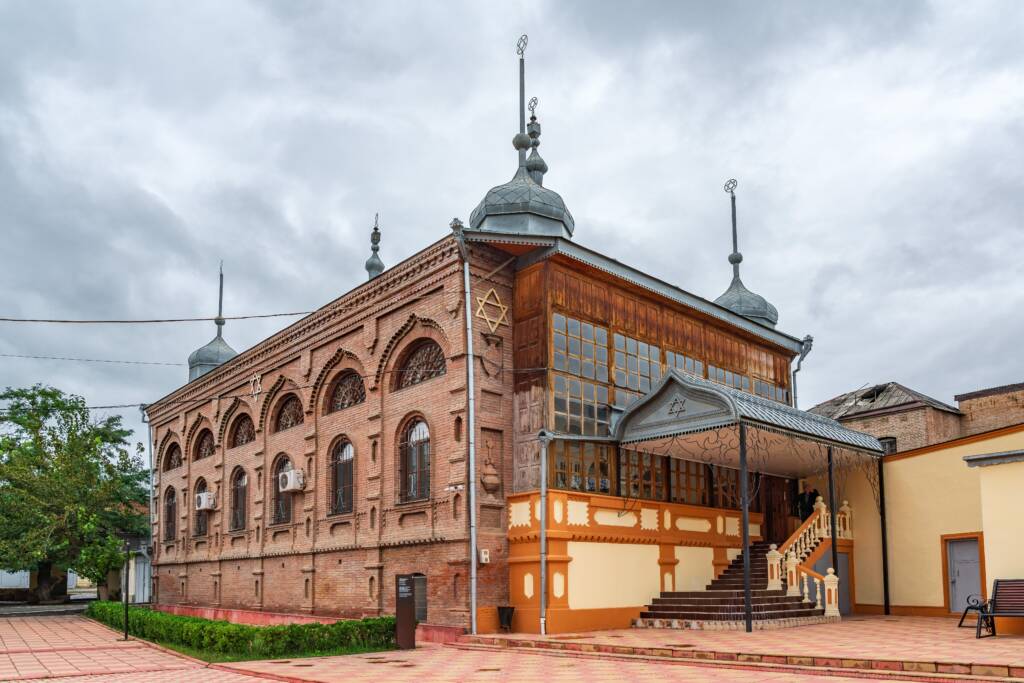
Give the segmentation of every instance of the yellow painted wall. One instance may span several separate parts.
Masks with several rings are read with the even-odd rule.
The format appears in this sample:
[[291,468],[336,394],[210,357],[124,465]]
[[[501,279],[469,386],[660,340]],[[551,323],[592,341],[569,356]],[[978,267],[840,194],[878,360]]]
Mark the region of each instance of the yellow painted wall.
[[991,591],[991,581],[998,578],[1024,578],[1024,516],[1021,511],[1024,494],[1024,461],[983,467],[970,468],[979,473],[984,529],[985,563]]
[[569,541],[567,545],[567,554],[572,558],[568,565],[568,604],[570,609],[592,609],[599,608],[632,607],[649,604],[660,592],[659,549],[658,545],[585,542]]
[[714,549],[709,547],[674,546],[674,553],[678,563],[675,568],[675,591],[703,591],[715,577],[715,571],[713,563]]

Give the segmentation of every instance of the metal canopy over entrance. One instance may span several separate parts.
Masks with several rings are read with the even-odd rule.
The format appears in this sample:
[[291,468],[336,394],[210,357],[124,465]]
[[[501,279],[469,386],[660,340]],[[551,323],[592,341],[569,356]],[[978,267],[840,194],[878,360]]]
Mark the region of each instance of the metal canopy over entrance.
[[[630,406],[613,424],[613,435],[605,440],[617,443],[620,449],[732,467],[739,469],[744,573],[744,608],[747,632],[752,630],[749,542],[750,471],[792,478],[828,473],[828,508],[835,511],[835,473],[837,462],[840,468],[862,467],[876,491],[881,515],[883,546],[883,578],[888,606],[887,572],[885,546],[885,516],[880,462],[882,447],[875,437],[843,427],[832,419],[802,411],[796,408],[669,369],[655,388]],[[547,478],[547,442],[555,440],[603,440],[542,432],[541,477],[542,510],[546,510]],[[542,511],[541,530],[541,585],[546,587],[546,522]],[[541,627],[544,632],[545,591],[541,592]],[[836,542],[832,543],[833,568],[838,566]],[[831,515],[831,538],[836,540],[835,515]]]

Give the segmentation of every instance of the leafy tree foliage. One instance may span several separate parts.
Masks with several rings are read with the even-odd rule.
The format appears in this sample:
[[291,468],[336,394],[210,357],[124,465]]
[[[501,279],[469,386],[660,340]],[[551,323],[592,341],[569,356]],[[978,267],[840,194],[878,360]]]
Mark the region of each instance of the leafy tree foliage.
[[105,581],[108,571],[123,565],[121,533],[148,534],[147,511],[147,473],[141,458],[141,443],[133,455],[129,449],[130,430],[123,428],[120,416],[92,419],[83,398],[38,384],[30,388],[9,389],[0,394],[0,569],[38,571],[36,599],[48,600],[55,584],[51,577],[52,570],[71,570],[98,583]]

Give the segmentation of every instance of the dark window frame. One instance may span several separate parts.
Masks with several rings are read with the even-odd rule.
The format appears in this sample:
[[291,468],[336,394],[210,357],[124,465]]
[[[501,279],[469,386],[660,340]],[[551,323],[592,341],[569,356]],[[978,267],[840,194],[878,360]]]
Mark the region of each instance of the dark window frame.
[[430,451],[431,441],[429,425],[422,417],[414,417],[407,422],[401,433],[402,435],[399,447],[400,461],[400,502],[410,502],[430,500]]
[[232,473],[231,484],[231,501],[230,510],[229,531],[240,531],[246,529],[246,519],[248,475],[243,468],[239,467]]
[[280,455],[275,463],[273,470],[273,480],[271,484],[273,493],[272,502],[272,525],[281,525],[291,523],[293,518],[293,493],[282,491],[279,484],[280,474],[294,469],[290,459],[287,455]]
[[353,512],[355,487],[354,477],[355,473],[355,452],[353,444],[348,439],[340,439],[331,450],[330,469],[330,514],[334,515],[349,514]]
[[177,493],[175,487],[167,487],[164,494],[164,529],[163,540],[166,542],[172,542],[176,540],[177,522]]

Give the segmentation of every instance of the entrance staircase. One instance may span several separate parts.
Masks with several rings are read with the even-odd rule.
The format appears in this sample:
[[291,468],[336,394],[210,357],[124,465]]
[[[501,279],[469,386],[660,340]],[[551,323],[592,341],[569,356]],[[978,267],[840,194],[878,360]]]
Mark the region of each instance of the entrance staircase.
[[[641,613],[634,626],[640,627],[667,628],[726,629],[737,628],[744,623],[743,554],[735,558],[724,572],[710,583],[704,591],[683,591],[663,592]],[[752,608],[755,629],[760,625],[756,622],[768,622],[759,627],[814,623],[824,620],[824,608],[819,608],[812,602],[805,603],[802,596],[787,596],[785,590],[768,590],[768,564],[766,556],[770,547],[768,543],[755,543],[750,547]],[[788,624],[787,620],[799,620]]]

